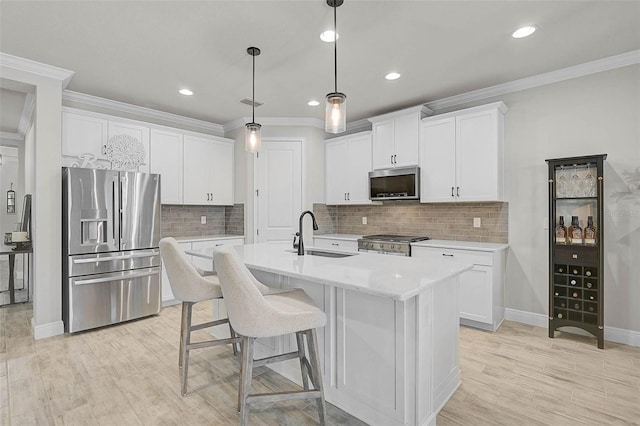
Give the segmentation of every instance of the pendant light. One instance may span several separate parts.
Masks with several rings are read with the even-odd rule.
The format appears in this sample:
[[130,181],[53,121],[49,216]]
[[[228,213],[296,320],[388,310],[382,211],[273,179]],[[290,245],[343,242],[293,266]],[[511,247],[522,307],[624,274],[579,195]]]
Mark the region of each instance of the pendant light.
[[255,122],[255,57],[261,54],[260,48],[255,47],[247,47],[247,53],[252,56],[253,64],[252,96],[252,120],[250,123],[246,123],[246,135],[245,150],[248,152],[256,152],[260,149],[261,141],[261,125]]
[[326,95],[325,124],[325,132],[336,134],[346,131],[346,94],[337,91],[337,30],[336,8],[343,4],[343,0],[327,0],[327,4],[333,8],[334,14],[334,80],[335,84],[333,92]]

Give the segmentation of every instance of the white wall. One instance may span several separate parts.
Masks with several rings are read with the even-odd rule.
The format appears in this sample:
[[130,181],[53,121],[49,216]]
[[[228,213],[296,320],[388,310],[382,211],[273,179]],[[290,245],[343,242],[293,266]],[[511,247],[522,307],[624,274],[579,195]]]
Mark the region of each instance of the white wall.
[[[605,301],[605,325],[640,332],[640,198],[640,65],[634,65],[523,91],[463,106],[466,107],[501,100],[509,107],[505,121],[505,168],[506,188],[509,199],[509,250],[506,274],[506,308],[548,315],[548,231],[542,228],[548,213],[547,170],[545,159],[606,153],[605,170]],[[628,184],[638,185],[634,194],[629,191]]]
[[[313,203],[324,203],[325,196],[324,173],[324,144],[325,134],[324,130],[312,127],[294,126],[276,126],[262,125],[262,138],[300,138],[304,140],[303,157],[303,175],[305,179],[303,187],[302,210],[312,210]],[[253,164],[254,154],[245,152],[244,127],[228,133],[224,137],[235,139],[235,203],[245,203],[245,237],[248,244],[254,241],[254,197],[247,194],[253,194]],[[312,232],[308,226],[305,230],[304,240],[311,241]]]

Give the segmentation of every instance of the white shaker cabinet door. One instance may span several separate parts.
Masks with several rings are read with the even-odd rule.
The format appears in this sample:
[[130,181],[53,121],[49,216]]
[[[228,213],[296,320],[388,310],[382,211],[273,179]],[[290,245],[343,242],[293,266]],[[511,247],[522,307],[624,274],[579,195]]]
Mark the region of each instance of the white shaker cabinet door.
[[152,129],[150,137],[150,173],[161,174],[161,200],[162,204],[183,204],[183,134],[161,130]]
[[109,120],[108,133],[108,140],[115,136],[122,135],[127,135],[135,139],[141,143],[144,149],[145,155],[137,171],[147,173],[149,172],[149,154],[150,150],[149,135],[150,134],[149,127],[146,127],[128,123],[123,123]]
[[500,199],[502,194],[499,194],[498,186],[501,182],[502,162],[498,150],[500,142],[497,133],[497,110],[493,109],[486,111],[457,116],[456,131],[456,156],[457,174],[456,179],[459,190],[457,196],[459,201],[475,201],[496,200]]
[[373,135],[372,148],[372,163],[373,169],[382,169],[394,167],[394,129],[394,119],[372,124]]
[[326,188],[326,204],[343,204],[347,203],[347,183],[346,178],[349,165],[347,159],[347,141],[343,139],[338,141],[327,142],[325,146]]
[[492,301],[493,295],[493,266],[474,265],[472,270],[466,272],[460,276],[460,316],[467,319],[489,324],[493,324],[493,305]]
[[108,134],[108,121],[104,119],[67,112],[62,112],[62,156],[77,157],[86,154],[91,154],[97,159],[105,159],[104,148]]
[[421,159],[420,163],[421,179],[421,202],[447,202],[454,201],[456,196],[455,172],[456,168],[455,158],[456,146],[455,136],[456,132],[455,117],[441,120],[424,122],[422,126]]
[[214,141],[211,146],[213,155],[212,162],[212,169],[211,203],[217,205],[233,205],[234,196],[233,191],[234,173],[233,175],[234,157],[234,147],[232,143]]
[[405,167],[418,165],[418,146],[420,121],[416,114],[409,114],[409,115],[397,117],[394,121],[394,167]]
[[370,203],[369,196],[369,181],[368,174],[371,170],[372,157],[371,144],[371,133],[366,133],[349,139],[347,145],[347,157],[348,162],[345,166],[347,177],[348,186],[347,191],[347,202],[353,204],[365,204]]
[[184,204],[189,204],[202,205],[211,204],[211,182],[212,156],[212,144],[211,140],[188,135],[184,135],[184,179],[183,188]]

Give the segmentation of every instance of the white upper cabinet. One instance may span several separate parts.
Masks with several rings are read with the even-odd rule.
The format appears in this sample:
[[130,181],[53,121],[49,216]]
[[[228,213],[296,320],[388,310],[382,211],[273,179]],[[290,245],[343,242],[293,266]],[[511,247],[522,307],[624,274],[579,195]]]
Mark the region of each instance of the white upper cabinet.
[[104,149],[108,136],[108,120],[101,118],[63,111],[62,116],[62,155],[70,157],[79,157],[84,154],[90,154],[97,159],[106,159]]
[[372,163],[373,169],[382,169],[396,167],[414,166],[418,164],[419,158],[420,121],[424,116],[432,114],[429,109],[423,105],[375,117],[368,119],[372,124]]
[[108,135],[107,142],[112,138],[121,135],[127,135],[141,143],[144,148],[145,156],[138,168],[139,172],[149,173],[149,162],[150,144],[149,139],[150,131],[149,127],[125,122],[120,122],[112,120],[109,120],[108,129]]
[[183,204],[183,134],[169,131],[155,129],[151,129],[150,136],[150,173],[161,174],[161,199],[163,204]]
[[184,181],[183,186],[184,204],[207,205],[233,205],[233,141],[217,140],[213,137],[200,137],[184,135]]
[[504,113],[508,110],[503,102],[499,102],[429,118],[422,120],[420,155],[421,179],[421,202],[477,201],[500,201],[504,200],[503,181],[503,167]]
[[326,204],[369,204],[368,181],[368,174],[371,169],[371,132],[363,132],[328,140],[325,145],[326,189]]

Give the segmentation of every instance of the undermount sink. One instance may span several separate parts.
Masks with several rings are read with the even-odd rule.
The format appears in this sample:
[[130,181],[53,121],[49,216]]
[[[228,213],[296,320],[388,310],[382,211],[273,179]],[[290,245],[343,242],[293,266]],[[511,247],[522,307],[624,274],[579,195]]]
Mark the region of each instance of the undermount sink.
[[[336,258],[340,258],[353,256],[359,254],[357,253],[335,252],[331,251],[327,251],[315,249],[305,249],[305,255],[320,256],[325,257]],[[287,250],[285,251],[297,254],[297,250],[293,249]]]

